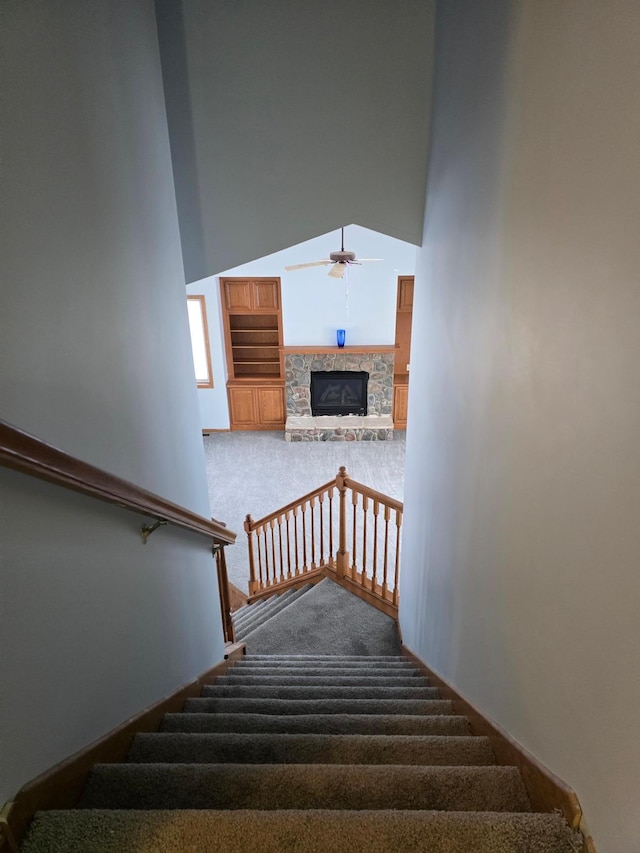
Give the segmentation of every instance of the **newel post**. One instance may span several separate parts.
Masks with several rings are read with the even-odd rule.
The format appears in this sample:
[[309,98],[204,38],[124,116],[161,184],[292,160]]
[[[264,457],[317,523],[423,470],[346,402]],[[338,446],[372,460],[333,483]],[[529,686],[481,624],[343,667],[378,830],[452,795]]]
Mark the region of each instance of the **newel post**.
[[341,466],[336,477],[336,486],[339,492],[339,545],[336,557],[336,573],[338,577],[344,577],[346,572],[348,571],[349,555],[346,549],[347,545],[346,538],[346,528],[347,524],[346,515],[346,497],[347,487],[345,483],[347,476],[346,468]]
[[259,585],[256,580],[255,565],[253,545],[252,526],[253,520],[250,514],[247,514],[244,524],[244,528],[247,534],[248,540],[249,570],[250,570],[249,589],[249,594],[252,595],[258,591]]

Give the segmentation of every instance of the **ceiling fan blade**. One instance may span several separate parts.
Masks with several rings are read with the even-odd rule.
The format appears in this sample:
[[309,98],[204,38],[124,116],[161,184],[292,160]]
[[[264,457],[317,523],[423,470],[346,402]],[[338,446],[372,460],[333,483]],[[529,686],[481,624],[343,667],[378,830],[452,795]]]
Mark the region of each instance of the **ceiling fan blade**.
[[286,266],[283,268],[287,271],[291,271],[319,266],[324,266],[329,265],[333,262],[328,259],[319,261],[299,264]]
[[375,258],[368,258],[370,259],[362,258],[358,258],[358,262],[369,262],[378,261],[382,261],[385,259]]
[[335,263],[331,269],[328,274],[331,277],[341,279],[344,277],[347,266],[347,263]]

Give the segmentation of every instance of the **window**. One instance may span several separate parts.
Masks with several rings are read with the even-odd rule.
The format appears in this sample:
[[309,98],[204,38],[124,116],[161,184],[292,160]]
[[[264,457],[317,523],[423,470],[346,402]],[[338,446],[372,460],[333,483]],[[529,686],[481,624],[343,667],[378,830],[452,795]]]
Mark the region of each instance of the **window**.
[[198,388],[214,388],[209,342],[206,314],[205,299],[203,295],[187,297],[189,321],[195,374]]

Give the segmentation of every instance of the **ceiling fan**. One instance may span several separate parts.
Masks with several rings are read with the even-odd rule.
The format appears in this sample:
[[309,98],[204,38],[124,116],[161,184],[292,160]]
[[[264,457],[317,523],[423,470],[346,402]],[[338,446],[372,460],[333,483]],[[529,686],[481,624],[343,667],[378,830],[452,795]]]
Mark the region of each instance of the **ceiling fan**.
[[344,227],[341,228],[341,247],[340,251],[331,252],[328,259],[324,259],[312,262],[285,266],[285,271],[292,271],[319,266],[331,266],[328,275],[334,278],[343,278],[348,266],[353,265],[359,265],[364,262],[379,261],[384,260],[379,258],[365,259],[356,260],[356,253],[344,249]]

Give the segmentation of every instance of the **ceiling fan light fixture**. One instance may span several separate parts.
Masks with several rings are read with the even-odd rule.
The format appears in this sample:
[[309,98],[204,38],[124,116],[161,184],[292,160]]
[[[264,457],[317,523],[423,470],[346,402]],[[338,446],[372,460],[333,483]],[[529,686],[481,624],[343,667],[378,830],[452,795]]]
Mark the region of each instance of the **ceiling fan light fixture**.
[[344,249],[344,227],[341,228],[341,250],[329,253],[329,258],[307,263],[284,266],[285,271],[292,271],[320,266],[332,265],[328,273],[330,277],[342,279],[345,275],[347,266],[354,265],[360,265],[364,261],[378,261],[383,260],[376,258],[356,260],[356,254],[355,252]]

